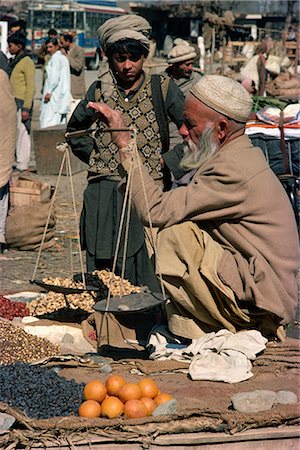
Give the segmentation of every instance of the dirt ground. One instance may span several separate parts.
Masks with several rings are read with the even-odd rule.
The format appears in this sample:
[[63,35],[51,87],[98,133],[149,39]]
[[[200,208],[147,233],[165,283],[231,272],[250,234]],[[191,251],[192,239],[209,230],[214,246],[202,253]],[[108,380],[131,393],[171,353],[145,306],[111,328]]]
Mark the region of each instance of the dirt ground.
[[[80,266],[77,242],[78,232],[73,211],[70,181],[67,176],[62,175],[59,181],[56,198],[55,211],[57,221],[56,226],[56,245],[48,251],[42,251],[35,279],[39,279],[46,275],[53,276],[69,276],[72,271],[71,258],[73,265],[73,273],[80,272]],[[38,252],[28,251],[19,251],[9,248],[7,252],[0,256],[0,294],[10,294],[25,291],[40,291],[40,288],[30,283],[33,275],[37,259]],[[31,172],[25,177],[35,180],[40,181],[54,187],[58,184],[58,175],[41,175],[36,172],[35,152],[34,143],[32,137],[32,146],[30,166]],[[77,215],[79,217],[81,210],[83,193],[86,183],[86,170],[72,175],[75,194]],[[41,69],[36,69],[36,90],[34,102],[32,125],[32,131],[39,128],[39,119],[41,95]],[[97,75],[95,71],[86,71],[86,84],[88,87]],[[72,244],[72,259],[70,251],[70,241]]]

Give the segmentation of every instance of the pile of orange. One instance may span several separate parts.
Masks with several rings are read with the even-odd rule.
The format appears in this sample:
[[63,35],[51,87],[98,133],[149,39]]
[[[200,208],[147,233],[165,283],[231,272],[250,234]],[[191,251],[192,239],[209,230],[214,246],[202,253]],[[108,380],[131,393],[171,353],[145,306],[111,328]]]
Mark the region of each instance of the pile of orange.
[[157,406],[173,399],[171,395],[165,392],[160,391],[155,381],[151,378],[145,378],[137,383],[127,382],[123,376],[115,374],[108,377],[105,383],[99,380],[93,380],[87,383],[84,388],[84,396],[85,400],[80,406],[78,412],[79,416],[89,418],[103,417],[112,419],[123,415],[128,418],[138,418],[150,416]]

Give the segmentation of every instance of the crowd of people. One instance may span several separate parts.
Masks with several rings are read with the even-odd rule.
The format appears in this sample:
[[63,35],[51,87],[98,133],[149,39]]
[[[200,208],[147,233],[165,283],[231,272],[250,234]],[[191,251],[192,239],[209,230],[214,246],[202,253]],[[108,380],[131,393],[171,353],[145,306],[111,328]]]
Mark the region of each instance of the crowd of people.
[[[284,339],[285,326],[294,319],[297,302],[298,237],[294,214],[283,187],[269,166],[261,150],[253,146],[245,133],[245,126],[252,109],[252,98],[246,86],[225,76],[213,75],[202,76],[193,70],[194,48],[184,41],[176,43],[167,56],[168,68],[164,73],[150,75],[143,68],[150,49],[151,26],[143,17],[132,14],[106,20],[98,29],[99,40],[108,62],[102,66],[97,78],[85,93],[83,51],[75,43],[70,35],[50,36],[45,43],[47,55],[40,120],[40,128],[66,124],[71,149],[78,158],[88,164],[87,181],[80,224],[81,248],[86,251],[87,271],[106,268],[121,273],[135,285],[146,285],[154,292],[159,292],[163,285],[168,297],[165,307],[168,328],[176,336],[183,339],[193,339],[224,328],[234,332],[254,328],[271,338]],[[21,124],[23,128],[22,140],[28,137],[34,90],[34,68],[19,34],[15,33],[8,38],[9,48],[14,57],[10,66],[10,85],[7,89],[8,101],[15,97],[15,106],[11,105],[11,111],[15,116],[17,137],[10,136],[10,148],[19,143]],[[124,212],[124,184],[130,181],[132,207],[127,203],[127,225],[119,232]],[[73,132],[91,128],[94,123],[97,129],[94,135],[74,136]],[[28,151],[23,143],[24,155],[15,157],[23,170]],[[6,194],[5,188],[1,188],[1,203]],[[9,85],[8,77],[1,70],[0,74]],[[0,181],[7,187],[7,177]]]
[[[11,24],[7,41],[8,57],[4,52],[0,52],[0,69],[2,81],[1,86],[1,99],[3,98],[1,113],[5,114],[7,108],[10,113],[2,120],[4,136],[9,127],[9,142],[1,140],[1,149],[0,202],[0,254],[5,250],[5,226],[9,205],[9,181],[12,176],[27,173],[29,169],[31,150],[31,139],[30,132],[35,92],[35,64],[26,48],[26,33],[22,20]],[[56,29],[49,29],[47,38],[41,48],[39,54],[40,58],[43,62],[43,83],[41,107],[39,124],[41,129],[59,125],[66,125],[67,119],[85,94],[85,61],[83,49],[76,44],[71,34],[65,34],[58,36]],[[15,117],[12,121],[11,113],[15,109]],[[15,106],[9,105],[13,98]],[[8,116],[10,120],[8,124],[5,123]]]

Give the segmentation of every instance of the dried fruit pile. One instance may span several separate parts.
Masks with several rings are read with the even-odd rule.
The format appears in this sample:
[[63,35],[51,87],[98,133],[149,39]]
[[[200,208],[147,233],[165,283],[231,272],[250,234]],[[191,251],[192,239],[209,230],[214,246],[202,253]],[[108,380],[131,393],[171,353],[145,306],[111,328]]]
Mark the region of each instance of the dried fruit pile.
[[164,392],[160,392],[156,382],[151,378],[145,378],[137,383],[127,383],[125,379],[120,375],[115,374],[109,376],[105,383],[99,380],[93,380],[86,384],[84,388],[84,396],[85,400],[80,406],[78,412],[81,417],[92,418],[103,417],[112,419],[123,415],[128,418],[138,418],[151,416],[156,407],[164,403],[173,399],[171,395]]
[[8,320],[12,320],[15,317],[24,317],[29,315],[29,311],[26,304],[22,302],[20,302],[12,301],[5,297],[1,295],[0,296],[0,317],[4,318]]
[[26,332],[21,328],[7,321],[0,319],[0,364],[7,365],[12,364],[18,361],[30,363],[45,358],[51,357],[60,354],[60,347],[43,338],[32,335]]
[[43,278],[42,280],[45,284],[64,287],[78,289],[84,289],[84,284],[81,282],[76,282],[70,278],[66,277],[46,277],[48,278]]
[[84,384],[79,384],[72,380],[67,380],[59,376],[55,372],[44,367],[33,366],[23,363],[18,363],[8,366],[0,366],[0,401],[19,409],[30,418],[41,418],[46,419],[52,417],[56,417],[73,415],[77,415],[78,408],[82,401]]
[[106,286],[110,289],[112,296],[119,296],[128,295],[132,293],[140,293],[142,289],[140,286],[136,286],[132,285],[129,281],[119,276],[114,274],[115,273],[102,269],[104,270],[96,270],[91,273],[98,277],[103,283]]
[[65,308],[76,309],[80,309],[89,313],[94,312],[93,308],[92,308],[96,300],[94,296],[88,292],[84,292],[80,294],[64,294],[53,292],[48,292],[47,294],[31,301],[28,305],[30,315],[35,316],[40,316],[45,314],[49,314],[60,310]]

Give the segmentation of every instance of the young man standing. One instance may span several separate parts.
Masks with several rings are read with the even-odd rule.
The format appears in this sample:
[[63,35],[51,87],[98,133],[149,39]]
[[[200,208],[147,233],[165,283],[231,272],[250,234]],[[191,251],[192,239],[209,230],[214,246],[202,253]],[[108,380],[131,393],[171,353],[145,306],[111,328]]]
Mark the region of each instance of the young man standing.
[[69,34],[64,34],[60,36],[59,42],[61,47],[61,51],[68,59],[70,65],[71,79],[71,102],[69,116],[73,112],[80,100],[84,98],[86,90],[85,85],[85,62],[84,49],[76,44],[73,40],[73,36]]
[[21,172],[27,170],[29,165],[31,145],[30,133],[30,129],[34,96],[35,90],[35,68],[34,63],[30,57],[25,53],[26,37],[23,33],[17,32],[8,37],[8,46],[10,53],[15,57],[10,60],[10,65],[11,71],[10,80],[17,107],[17,132],[16,155],[16,169]]
[[[152,77],[146,74],[143,69],[144,61],[149,52],[150,44],[149,36],[152,26],[143,18],[136,15],[126,15],[107,20],[98,30],[100,44],[108,59],[108,71],[102,72],[100,78],[91,85],[84,100],[78,105],[69,122],[67,132],[89,128],[97,118],[92,110],[87,108],[89,101],[102,101],[112,108],[124,112],[126,119],[126,127],[134,126],[137,131],[137,145],[143,161],[151,176],[158,184],[163,185],[164,180],[163,158],[166,164],[169,147],[163,149],[163,138],[155,105],[155,101],[161,98],[160,106],[177,126],[181,126],[183,119],[183,95],[173,81],[163,76],[157,77],[159,89],[155,90]],[[88,186],[84,194],[84,204],[81,219],[81,238],[82,246],[86,251],[88,271],[101,268],[111,268],[115,253],[123,200],[118,190],[118,184],[121,179],[117,170],[119,163],[116,147],[109,133],[101,133],[104,122],[98,122],[99,130],[95,141],[90,137],[71,139],[70,144],[75,155],[88,164]],[[149,259],[144,237],[144,228],[136,214],[131,212],[126,259],[125,277],[137,285],[148,285],[152,290],[157,292],[159,288]],[[122,243],[117,264],[117,271],[121,274],[125,238],[123,233],[121,239]],[[166,122],[166,132],[168,136],[168,127]]]

